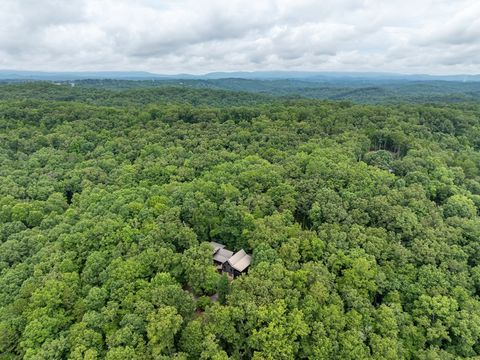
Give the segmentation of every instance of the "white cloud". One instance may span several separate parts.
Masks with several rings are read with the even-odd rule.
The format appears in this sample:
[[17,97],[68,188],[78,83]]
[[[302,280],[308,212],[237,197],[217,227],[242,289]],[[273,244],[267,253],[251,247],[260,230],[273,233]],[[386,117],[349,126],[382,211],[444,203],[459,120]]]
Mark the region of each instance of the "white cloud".
[[480,4],[474,0],[322,0],[260,0],[250,2],[235,0],[0,0],[0,68],[47,70],[145,70],[164,73],[185,72],[201,73],[211,71],[281,69],[312,70],[385,71],[445,73],[480,73]]

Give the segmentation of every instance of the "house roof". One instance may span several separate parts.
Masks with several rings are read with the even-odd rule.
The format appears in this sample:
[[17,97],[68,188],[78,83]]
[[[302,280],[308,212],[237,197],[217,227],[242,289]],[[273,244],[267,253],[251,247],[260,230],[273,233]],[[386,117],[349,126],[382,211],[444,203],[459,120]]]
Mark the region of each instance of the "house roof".
[[244,271],[251,263],[251,256],[246,253],[243,249],[234,254],[233,252],[225,248],[225,245],[212,241],[209,243],[213,252],[213,261],[223,264],[228,261],[231,267],[240,272]]
[[220,248],[215,254],[213,258],[214,260],[215,261],[223,264],[224,263],[231,258],[234,253],[231,251],[224,248]]
[[215,242],[212,241],[209,243],[213,250],[214,255],[215,254],[221,249],[225,248],[225,245]]
[[242,249],[233,255],[228,261],[231,266],[236,270],[241,272],[245,270],[250,264],[251,262],[251,256],[249,255]]

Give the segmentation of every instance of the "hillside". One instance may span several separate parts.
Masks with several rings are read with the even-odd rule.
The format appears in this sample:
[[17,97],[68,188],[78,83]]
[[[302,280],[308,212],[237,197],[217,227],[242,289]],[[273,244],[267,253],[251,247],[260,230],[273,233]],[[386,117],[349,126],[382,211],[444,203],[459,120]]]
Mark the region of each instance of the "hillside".
[[371,104],[426,103],[474,103],[480,101],[480,82],[430,81],[396,81],[341,79],[325,81],[312,81],[285,79],[281,80],[258,80],[229,78],[225,79],[193,80],[184,79],[178,80],[153,80],[143,81],[111,80],[97,80],[93,79],[51,83],[47,82],[32,82],[0,85],[0,99],[16,99],[75,100],[100,105],[109,105],[122,106],[132,104],[143,104],[170,101],[197,104],[221,103],[212,97],[223,98],[222,105],[250,105],[274,101],[279,98],[288,99],[311,99],[351,101],[356,103]]

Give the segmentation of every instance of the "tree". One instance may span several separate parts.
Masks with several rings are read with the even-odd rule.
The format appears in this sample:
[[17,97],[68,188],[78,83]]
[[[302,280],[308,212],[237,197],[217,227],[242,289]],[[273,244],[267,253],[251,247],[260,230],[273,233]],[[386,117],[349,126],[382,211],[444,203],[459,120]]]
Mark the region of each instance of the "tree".
[[466,218],[470,218],[474,217],[477,213],[477,209],[473,201],[465,196],[461,195],[454,195],[448,198],[443,208],[444,216],[449,217],[456,216]]
[[219,279],[218,286],[217,284],[218,299],[220,303],[220,304],[224,305],[226,302],[227,296],[230,292],[230,284],[227,276],[224,273]]
[[302,312],[298,310],[287,311],[285,303],[281,300],[279,300],[269,306],[259,307],[255,313],[250,315],[255,319],[251,327],[253,328],[252,332],[248,339],[248,345],[253,349],[253,359],[289,359],[294,358],[299,349],[298,338],[308,334],[308,326],[304,321]]
[[212,254],[212,249],[208,243],[203,243],[202,245],[188,249],[184,252],[183,263],[187,282],[197,294],[201,294],[202,292],[213,293],[216,288],[219,275],[217,273],[213,265]]
[[[107,360],[120,360],[129,359],[136,360],[142,358],[136,354],[135,350],[130,347],[116,347],[118,348],[113,348],[108,351],[105,358]],[[89,352],[88,356],[93,356],[93,354]]]
[[201,322],[198,320],[193,320],[188,323],[183,330],[181,335],[180,344],[180,349],[187,354],[189,359],[199,359],[203,350],[203,342],[205,338]]
[[179,315],[174,307],[169,306],[165,307],[162,307],[148,316],[147,333],[149,342],[148,342],[151,352],[154,357],[171,354],[174,352],[175,348],[174,340],[175,336],[180,329],[182,322],[182,317]]

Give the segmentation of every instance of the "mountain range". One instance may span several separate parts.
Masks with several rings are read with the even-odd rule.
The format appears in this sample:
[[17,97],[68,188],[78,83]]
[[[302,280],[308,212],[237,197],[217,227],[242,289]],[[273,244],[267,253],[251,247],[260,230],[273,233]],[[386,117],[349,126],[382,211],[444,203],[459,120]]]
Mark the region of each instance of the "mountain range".
[[235,78],[240,79],[265,80],[270,80],[291,79],[316,82],[321,81],[337,81],[341,80],[356,81],[444,81],[471,82],[480,82],[480,74],[470,75],[465,74],[447,75],[410,74],[372,72],[319,72],[297,71],[263,71],[241,72],[214,72],[200,75],[190,74],[176,74],[170,75],[139,71],[110,71],[88,72],[52,72],[32,71],[10,70],[0,70],[0,80],[25,81],[69,81],[89,79],[145,80],[164,80],[183,79],[202,80]]

